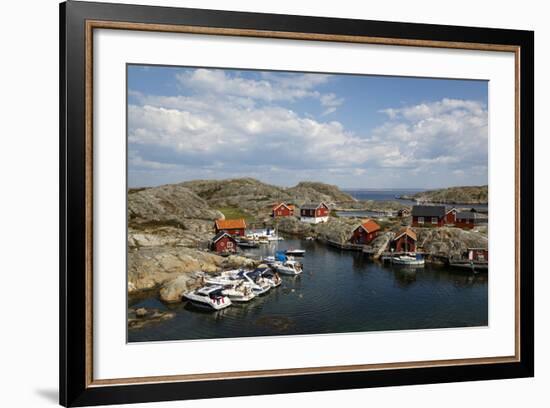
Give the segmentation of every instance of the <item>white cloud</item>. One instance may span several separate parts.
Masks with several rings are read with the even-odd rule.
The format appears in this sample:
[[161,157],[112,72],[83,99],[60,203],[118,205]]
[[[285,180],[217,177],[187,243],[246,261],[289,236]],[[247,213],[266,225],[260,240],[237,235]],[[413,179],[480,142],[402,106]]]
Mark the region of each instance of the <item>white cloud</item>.
[[173,179],[203,174],[214,178],[248,176],[281,179],[280,185],[293,178],[351,183],[352,178],[376,180],[380,177],[405,180],[411,176],[415,187],[421,186],[427,174],[444,175],[463,181],[471,177],[484,181],[487,174],[487,111],[482,102],[450,99],[382,110],[388,119],[381,126],[360,134],[349,130],[340,122],[320,119],[288,109],[289,102],[303,97],[315,97],[324,110],[321,117],[329,114],[342,105],[344,99],[333,93],[319,93],[315,87],[328,81],[331,77],[306,74],[298,76],[264,73],[256,80],[229,75],[219,70],[198,70],[177,76],[180,83],[197,91],[195,95],[157,96],[131,92],[134,103],[128,107],[129,141],[133,156],[129,158],[131,168],[164,171],[170,166]]
[[221,95],[225,98],[230,97],[240,99],[242,103],[253,104],[255,100],[271,103],[284,101],[293,102],[305,98],[317,99],[324,109],[323,114],[325,115],[336,111],[337,107],[341,106],[344,100],[333,93],[325,94],[314,89],[328,82],[331,76],[324,74],[273,73],[267,72],[260,73],[260,79],[251,79],[229,74],[222,70],[201,68],[196,70],[182,72],[176,75],[177,80],[186,90],[190,89],[210,95]]

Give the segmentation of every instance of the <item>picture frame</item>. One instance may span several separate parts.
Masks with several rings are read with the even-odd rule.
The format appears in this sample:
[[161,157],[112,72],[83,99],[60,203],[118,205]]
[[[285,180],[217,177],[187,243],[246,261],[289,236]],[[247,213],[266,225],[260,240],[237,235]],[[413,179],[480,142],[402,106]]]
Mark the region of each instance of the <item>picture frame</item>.
[[[60,403],[65,406],[80,406],[314,391],[526,377],[534,376],[534,66],[534,32],[527,31],[283,15],[68,1],[60,5],[60,336]],[[513,300],[515,307],[515,354],[508,356],[327,366],[186,375],[171,375],[97,380],[94,376],[94,293],[93,289],[94,247],[93,169],[97,164],[93,141],[94,83],[93,79],[94,31],[100,29],[146,32],[180,33],[217,36],[329,42],[336,44],[369,44],[429,49],[476,50],[514,53],[515,62],[515,162],[507,164],[514,167],[515,179],[515,296]]]

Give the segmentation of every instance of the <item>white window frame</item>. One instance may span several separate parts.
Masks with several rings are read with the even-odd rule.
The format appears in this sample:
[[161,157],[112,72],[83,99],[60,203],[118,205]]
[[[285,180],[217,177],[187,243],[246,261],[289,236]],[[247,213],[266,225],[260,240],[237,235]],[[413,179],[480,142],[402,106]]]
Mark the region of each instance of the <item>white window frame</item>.
[[438,217],[431,217],[431,224],[438,224]]
[[425,220],[424,221],[424,217],[420,217],[419,215],[418,220],[418,224],[424,224]]

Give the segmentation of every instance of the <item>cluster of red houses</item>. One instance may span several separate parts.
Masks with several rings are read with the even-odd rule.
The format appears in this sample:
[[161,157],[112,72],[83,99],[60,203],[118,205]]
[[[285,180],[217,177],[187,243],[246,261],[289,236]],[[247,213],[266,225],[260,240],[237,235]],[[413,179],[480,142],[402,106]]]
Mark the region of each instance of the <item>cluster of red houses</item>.
[[469,211],[459,211],[453,207],[447,207],[440,205],[415,205],[412,209],[412,226],[417,227],[423,227],[432,226],[436,227],[449,226],[454,226],[467,229],[471,229],[478,225],[487,224],[488,216],[473,208]]
[[[305,204],[300,207],[300,221],[315,224],[328,221],[330,210],[327,204],[322,202],[318,203]],[[295,212],[295,205],[283,203],[279,203],[272,207],[272,217],[285,217],[294,216]]]
[[[350,243],[357,245],[369,245],[378,235],[382,228],[372,219],[368,219],[364,221],[354,230],[350,239]],[[415,252],[416,250],[417,234],[409,227],[405,227],[398,231],[389,246],[397,252]]]
[[[431,226],[435,227],[452,226],[469,229],[479,225],[487,223],[487,215],[475,209],[468,211],[459,211],[453,207],[449,208],[442,205],[415,205],[410,213],[406,210],[402,210],[398,217],[412,216],[412,227],[422,227]],[[215,222],[215,236],[211,242],[211,250],[220,253],[232,253],[237,251],[238,247],[236,237],[244,237],[247,226],[244,219],[220,219]],[[356,245],[370,245],[380,232],[381,228],[373,219],[366,219],[352,233],[349,242]],[[417,234],[411,227],[407,226],[398,231],[390,244],[390,248],[397,252],[415,252],[417,248]],[[315,224],[328,221],[330,209],[324,202],[312,204],[307,204],[300,207],[300,221]],[[296,208],[293,204],[279,203],[272,207],[272,218],[295,216]],[[466,255],[470,260],[481,261],[489,259],[487,249],[472,248]]]

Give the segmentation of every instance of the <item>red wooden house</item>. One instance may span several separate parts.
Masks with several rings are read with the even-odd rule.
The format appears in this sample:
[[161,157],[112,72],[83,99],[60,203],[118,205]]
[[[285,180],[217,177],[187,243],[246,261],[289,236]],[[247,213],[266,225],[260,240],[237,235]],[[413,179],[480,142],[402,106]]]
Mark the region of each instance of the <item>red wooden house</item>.
[[306,204],[300,207],[300,220],[303,222],[312,223],[314,224],[328,221],[330,209],[325,203],[322,202],[317,204]]
[[448,225],[454,225],[456,222],[457,209],[453,207],[447,209],[445,215],[445,224]]
[[272,217],[284,217],[293,216],[295,207],[292,204],[280,203],[273,206],[272,211]]
[[476,262],[488,262],[489,260],[488,248],[468,248],[467,252],[467,256],[468,260]]
[[216,233],[223,231],[233,236],[244,236],[246,228],[246,223],[244,219],[220,219],[215,221],[215,229]]
[[374,221],[370,219],[367,219],[359,226],[354,230],[351,239],[350,237],[350,242],[354,244],[360,245],[364,245],[368,244],[377,237],[378,233],[382,228]]
[[488,220],[487,215],[476,212],[470,211],[463,212],[458,212],[456,216],[456,221],[455,226],[465,229],[471,229],[475,227],[480,225],[487,224]]
[[221,231],[215,235],[211,242],[210,246],[212,251],[219,253],[233,253],[237,252],[238,245],[235,239],[225,231]]
[[412,209],[412,226],[417,227],[434,226],[440,227],[445,225],[446,210],[445,206],[427,205],[415,205]]
[[405,227],[398,232],[394,238],[391,245],[395,252],[416,252],[417,235],[414,230],[409,227]]

